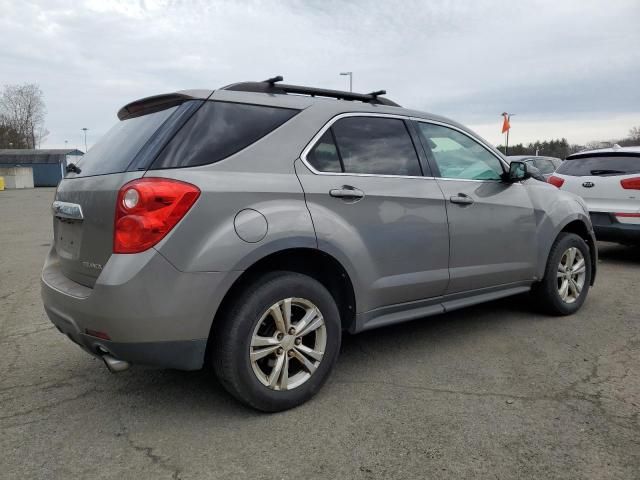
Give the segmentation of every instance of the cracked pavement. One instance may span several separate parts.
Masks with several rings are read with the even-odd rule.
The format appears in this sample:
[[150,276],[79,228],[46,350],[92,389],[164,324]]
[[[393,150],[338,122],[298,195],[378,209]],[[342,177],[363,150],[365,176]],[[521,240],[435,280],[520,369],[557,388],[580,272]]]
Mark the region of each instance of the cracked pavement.
[[332,378],[312,401],[294,410],[267,416],[242,407],[224,392],[209,372],[183,372],[136,367],[116,375],[110,374],[100,361],[86,354],[53,328],[42,309],[39,292],[39,275],[51,238],[50,206],[54,189],[0,191],[0,479],[132,478],[177,479],[213,478],[232,479],[328,478],[333,479],[450,478],[640,479],[640,249],[600,243],[601,260],[596,284],[582,310],[572,317],[550,318],[533,312],[525,295],[405,324],[345,337],[340,359]]

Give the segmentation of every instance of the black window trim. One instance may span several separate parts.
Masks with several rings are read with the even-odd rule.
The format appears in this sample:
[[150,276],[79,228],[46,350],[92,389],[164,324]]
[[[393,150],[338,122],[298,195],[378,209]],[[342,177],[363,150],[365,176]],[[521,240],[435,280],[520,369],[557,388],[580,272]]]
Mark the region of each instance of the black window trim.
[[341,169],[340,173],[344,173],[345,172],[345,168],[344,163],[336,137],[334,131],[333,127],[329,127],[329,132],[331,133],[331,137],[334,144],[339,161]]
[[[405,115],[362,112],[345,112],[337,115],[331,118],[312,138],[302,151],[300,158],[305,165],[313,173],[317,175],[346,176],[374,177],[385,178],[422,178],[433,179],[434,177],[424,175],[414,176],[406,175],[384,174],[360,173],[338,172],[325,172],[316,170],[308,160],[307,156],[327,130],[331,129],[331,133],[339,153],[339,150],[332,127],[337,121],[343,118],[356,117],[375,117],[397,119],[403,120],[408,133],[415,150],[417,160],[421,171],[425,171],[422,160],[422,156],[418,147],[415,143],[411,129],[408,124],[412,119]],[[342,160],[340,155],[341,165],[344,171]]]
[[[416,117],[411,117],[411,120],[417,123],[424,123],[436,125],[448,128],[456,131],[464,135],[482,146],[486,150],[496,158],[498,159],[503,170],[503,173],[508,171],[509,169],[508,163],[494,152],[490,146],[484,141],[473,135],[453,125],[444,122]],[[480,182],[490,182],[494,183],[503,181],[496,179],[465,179],[445,177],[441,176],[439,170],[429,146],[424,144],[422,136],[421,134],[419,137],[426,155],[429,160],[429,165],[436,179],[447,181]],[[417,124],[415,128],[420,128]],[[520,184],[520,182],[516,182],[515,184]]]

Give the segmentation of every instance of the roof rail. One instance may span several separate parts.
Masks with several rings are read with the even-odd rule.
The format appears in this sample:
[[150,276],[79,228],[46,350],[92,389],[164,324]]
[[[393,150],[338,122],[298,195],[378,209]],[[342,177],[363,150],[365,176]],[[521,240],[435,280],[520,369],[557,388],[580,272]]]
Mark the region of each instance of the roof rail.
[[279,75],[260,82],[242,82],[229,85],[222,88],[222,90],[238,91],[275,94],[298,94],[322,97],[334,98],[342,100],[359,101],[366,103],[376,104],[399,107],[400,105],[386,98],[380,96],[386,94],[386,90],[381,90],[365,94],[318,88],[278,83],[283,81],[283,77]]

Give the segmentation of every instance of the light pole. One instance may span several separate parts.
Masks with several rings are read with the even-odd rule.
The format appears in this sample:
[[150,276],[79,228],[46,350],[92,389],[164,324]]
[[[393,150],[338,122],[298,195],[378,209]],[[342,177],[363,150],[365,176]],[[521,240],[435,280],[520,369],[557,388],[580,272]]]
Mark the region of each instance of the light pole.
[[341,72],[340,75],[343,76],[349,76],[349,86],[350,90],[348,91],[352,92],[352,82],[353,72]]
[[87,146],[87,134],[88,128],[84,127],[81,129],[84,133],[84,137],[85,149],[85,153],[86,153],[88,149]]

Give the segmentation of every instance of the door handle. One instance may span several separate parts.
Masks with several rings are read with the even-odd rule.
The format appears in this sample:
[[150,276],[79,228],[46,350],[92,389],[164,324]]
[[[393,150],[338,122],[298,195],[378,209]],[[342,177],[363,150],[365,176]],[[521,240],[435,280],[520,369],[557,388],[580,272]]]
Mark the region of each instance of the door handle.
[[470,205],[474,203],[474,200],[466,194],[461,193],[453,197],[452,195],[450,198],[450,202],[452,203],[464,205]]
[[330,196],[336,198],[340,198],[346,200],[357,200],[361,199],[365,196],[364,192],[354,187],[345,184],[342,188],[332,189],[329,192]]

